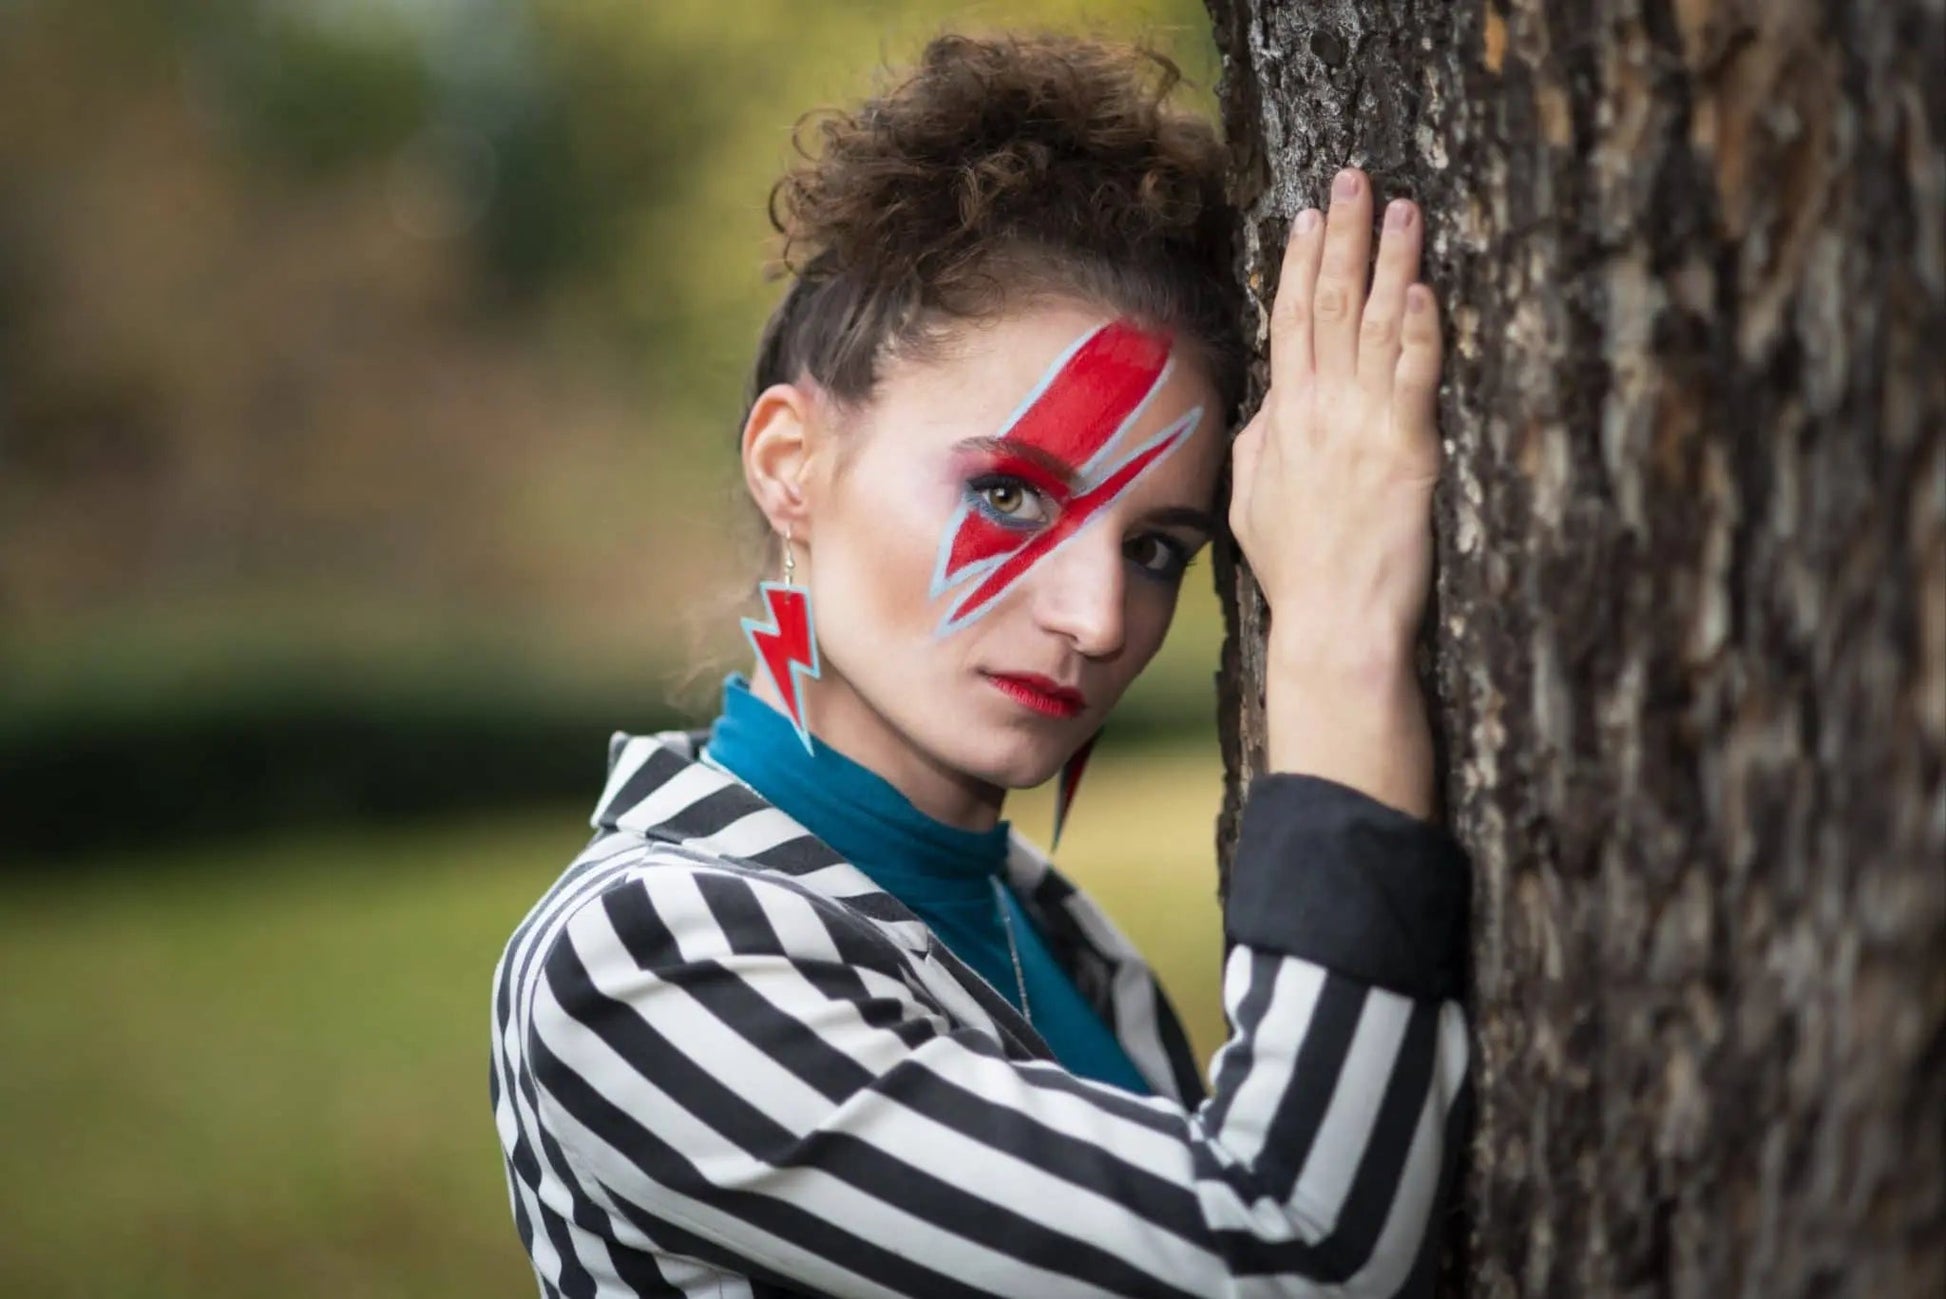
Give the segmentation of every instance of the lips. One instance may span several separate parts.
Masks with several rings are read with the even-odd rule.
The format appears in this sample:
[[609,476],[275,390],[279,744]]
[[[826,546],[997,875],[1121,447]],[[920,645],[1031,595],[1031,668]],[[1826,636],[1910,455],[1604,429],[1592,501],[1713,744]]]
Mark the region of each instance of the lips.
[[987,673],[988,680],[1009,697],[1026,707],[1047,716],[1066,719],[1078,715],[1086,706],[1086,698],[1079,690],[1059,684],[1048,678],[1034,674]]

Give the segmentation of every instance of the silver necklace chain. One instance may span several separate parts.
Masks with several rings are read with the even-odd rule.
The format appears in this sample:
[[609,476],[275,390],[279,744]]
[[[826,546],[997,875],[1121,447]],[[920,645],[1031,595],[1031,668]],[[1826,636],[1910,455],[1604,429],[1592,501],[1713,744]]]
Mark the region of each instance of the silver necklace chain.
[[992,878],[996,904],[1006,937],[1023,1016],[1031,1027],[1033,1022],[1024,979],[1024,974],[1016,940],[1010,910],[1006,904],[1003,885],[997,875]]

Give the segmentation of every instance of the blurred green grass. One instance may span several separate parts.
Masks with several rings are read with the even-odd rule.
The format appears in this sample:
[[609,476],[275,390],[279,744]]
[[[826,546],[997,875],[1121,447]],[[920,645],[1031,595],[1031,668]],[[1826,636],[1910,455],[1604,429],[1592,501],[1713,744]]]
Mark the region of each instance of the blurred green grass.
[[[521,1296],[533,1289],[508,1213],[487,1100],[488,987],[503,937],[585,839],[584,809],[560,808],[402,830],[349,830],[228,848],[99,859],[0,879],[0,1208],[0,1293],[48,1296]],[[1203,1059],[1221,1041],[1219,922],[1210,842],[1222,777],[1214,746],[1203,741],[1117,752],[1111,734],[1099,752],[1071,819],[1060,862],[1098,897],[1157,965]],[[1051,818],[1051,792],[1023,793],[1008,814],[1042,842]]]

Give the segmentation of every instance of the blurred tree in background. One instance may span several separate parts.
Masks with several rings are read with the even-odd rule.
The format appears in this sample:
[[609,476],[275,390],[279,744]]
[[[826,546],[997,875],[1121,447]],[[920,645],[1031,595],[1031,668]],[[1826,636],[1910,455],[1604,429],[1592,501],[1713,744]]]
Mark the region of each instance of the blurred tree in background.
[[[0,691],[0,844],[45,853],[113,835],[74,774],[89,770],[127,789],[150,833],[439,807],[580,789],[607,728],[662,725],[708,707],[755,559],[731,455],[743,371],[775,286],[765,199],[805,109],[853,98],[942,24],[1081,23],[1172,50],[1207,101],[1215,56],[1196,0],[1078,4],[653,0],[209,0],[16,0],[0,7]],[[1216,620],[1195,581],[1182,646],[1127,708],[1130,729],[1208,726]],[[266,753],[304,752],[309,767],[280,785]],[[484,754],[458,784],[448,753]]]

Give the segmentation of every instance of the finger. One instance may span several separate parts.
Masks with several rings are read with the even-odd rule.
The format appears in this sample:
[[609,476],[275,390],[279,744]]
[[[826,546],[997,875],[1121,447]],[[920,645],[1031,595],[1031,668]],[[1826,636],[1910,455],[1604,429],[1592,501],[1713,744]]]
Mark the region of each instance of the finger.
[[1312,371],[1312,301],[1324,236],[1324,215],[1314,208],[1307,208],[1296,216],[1285,250],[1271,318],[1271,382],[1300,379]]
[[1429,287],[1414,283],[1407,292],[1393,399],[1396,425],[1408,436],[1434,438],[1434,412],[1440,372],[1442,345],[1436,299]]
[[1359,384],[1376,397],[1384,398],[1392,387],[1401,353],[1407,291],[1417,276],[1424,228],[1415,204],[1399,198],[1387,206],[1371,288],[1361,316],[1357,360]]
[[1315,368],[1319,376],[1349,379],[1355,374],[1357,338],[1369,253],[1371,217],[1370,183],[1361,171],[1348,167],[1335,178],[1313,306],[1313,348]]

